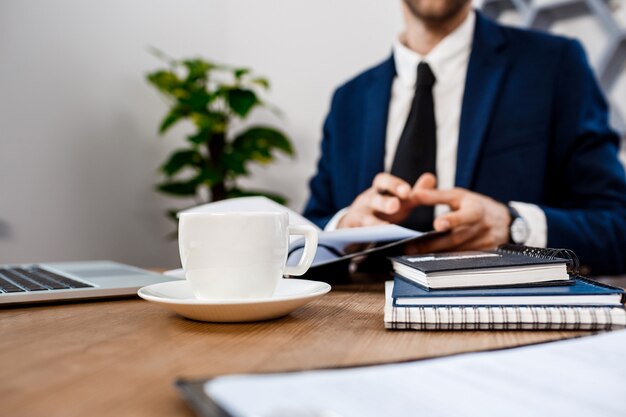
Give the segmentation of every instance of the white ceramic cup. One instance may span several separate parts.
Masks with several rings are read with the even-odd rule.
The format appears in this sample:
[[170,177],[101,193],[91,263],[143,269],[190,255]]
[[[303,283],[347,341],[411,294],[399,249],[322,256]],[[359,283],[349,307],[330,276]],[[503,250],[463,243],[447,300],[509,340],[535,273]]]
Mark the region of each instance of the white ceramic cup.
[[[236,213],[190,213],[182,214],[179,219],[179,248],[182,266],[193,291],[197,298],[206,299],[225,299],[264,298],[271,297],[283,275],[299,276],[306,272],[314,259],[318,241],[317,232],[313,227],[306,225],[289,225],[289,218],[287,212],[238,212]],[[297,266],[286,266],[290,234],[304,235],[305,239],[305,249]]]

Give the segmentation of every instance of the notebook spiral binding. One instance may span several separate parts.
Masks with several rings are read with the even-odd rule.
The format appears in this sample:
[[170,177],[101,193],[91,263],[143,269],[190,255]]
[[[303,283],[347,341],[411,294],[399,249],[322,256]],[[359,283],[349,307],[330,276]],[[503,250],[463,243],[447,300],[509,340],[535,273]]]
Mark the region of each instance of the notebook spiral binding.
[[500,253],[511,254],[521,254],[527,256],[545,259],[563,259],[567,260],[567,273],[570,275],[580,276],[580,265],[578,257],[572,250],[560,248],[541,248],[510,244],[506,244],[498,247],[496,251]]

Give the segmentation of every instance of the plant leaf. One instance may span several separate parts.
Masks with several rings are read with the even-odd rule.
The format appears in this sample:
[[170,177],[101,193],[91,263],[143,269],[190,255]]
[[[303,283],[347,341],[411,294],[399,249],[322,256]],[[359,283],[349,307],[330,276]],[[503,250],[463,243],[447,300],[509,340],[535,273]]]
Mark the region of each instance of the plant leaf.
[[280,204],[286,205],[288,201],[286,198],[281,195],[274,193],[264,191],[256,190],[243,190],[238,188],[234,188],[229,190],[227,194],[227,198],[245,197],[252,196],[263,196],[268,198]]
[[223,176],[217,169],[205,166],[204,166],[199,173],[194,179],[198,184],[204,184],[208,186],[211,186],[219,182],[224,180]]
[[222,166],[233,176],[248,175],[248,171],[246,167],[246,163],[251,159],[247,157],[241,152],[233,151],[232,148],[229,152],[225,152],[222,159]]
[[196,145],[202,145],[208,143],[210,139],[211,131],[209,130],[202,129],[192,135],[187,136],[187,140],[192,143]]
[[157,189],[161,192],[178,196],[191,196],[195,195],[198,184],[194,179],[184,181],[170,181],[157,185]]
[[209,75],[207,74],[216,66],[212,63],[199,58],[195,58],[193,59],[183,60],[182,64],[187,68],[188,72],[186,80],[188,82],[195,82],[199,80],[206,81]]
[[167,70],[158,70],[147,75],[148,82],[155,86],[159,90],[164,93],[169,95],[173,95],[173,91],[180,87],[182,83],[178,77],[173,71]]
[[172,176],[186,166],[197,167],[201,164],[203,159],[201,154],[197,150],[191,149],[182,149],[174,152],[170,157],[166,163],[162,165],[161,170],[166,176]]
[[191,116],[194,123],[199,129],[204,131],[217,133],[221,133],[225,132],[227,123],[227,116],[224,114],[216,112],[194,112]]
[[250,73],[251,71],[250,69],[246,68],[237,68],[235,69],[234,69],[233,73],[236,79],[238,79],[238,80],[243,76]]
[[188,113],[185,109],[180,106],[174,106],[170,111],[165,117],[162,122],[159,128],[159,133],[162,134],[164,133],[171,127],[179,121],[186,117],[187,117]]
[[153,46],[148,46],[147,49],[150,54],[172,66],[176,66],[176,60],[170,57],[163,51]]
[[201,88],[202,89],[191,89],[184,92],[186,93],[178,95],[177,97],[180,104],[189,108],[193,111],[198,112],[207,112],[207,106],[217,97],[213,94],[208,93],[205,89]]
[[269,163],[273,158],[272,152],[276,150],[290,156],[294,155],[294,150],[289,140],[283,133],[276,129],[269,127],[264,127],[256,126],[250,128],[236,137],[232,144],[233,153],[239,154],[244,160],[254,160],[261,163]]
[[167,217],[171,219],[171,220],[178,221],[177,213],[182,210],[178,209],[167,209],[166,212]]
[[267,90],[268,89],[270,88],[270,84],[268,79],[261,77],[257,77],[259,78],[255,78],[250,81],[252,83],[260,86]]
[[254,106],[260,103],[255,93],[251,90],[235,88],[227,88],[223,90],[226,100],[226,101],[233,112],[243,118],[247,115]]

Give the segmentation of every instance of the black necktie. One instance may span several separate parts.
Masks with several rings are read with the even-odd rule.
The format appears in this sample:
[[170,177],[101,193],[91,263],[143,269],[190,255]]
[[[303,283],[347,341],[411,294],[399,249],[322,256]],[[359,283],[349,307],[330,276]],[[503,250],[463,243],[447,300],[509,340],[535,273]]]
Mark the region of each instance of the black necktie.
[[[413,186],[417,179],[424,173],[429,172],[436,175],[436,127],[432,89],[436,80],[434,75],[427,63],[421,61],[417,68],[417,75],[415,93],[409,115],[398,144],[391,170],[391,174],[403,179]],[[417,207],[401,225],[420,231],[428,231],[433,229],[434,210],[432,206]]]

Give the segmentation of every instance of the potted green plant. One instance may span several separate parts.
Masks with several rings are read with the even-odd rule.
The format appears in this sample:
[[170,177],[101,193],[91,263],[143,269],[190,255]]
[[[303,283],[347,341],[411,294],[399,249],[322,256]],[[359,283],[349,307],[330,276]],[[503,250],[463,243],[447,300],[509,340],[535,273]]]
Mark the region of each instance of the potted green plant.
[[[165,98],[171,107],[159,126],[159,133],[163,134],[174,125],[183,120],[191,121],[196,130],[185,138],[185,146],[174,151],[160,168],[165,180],[156,186],[159,191],[173,196],[193,198],[199,203],[243,196],[264,195],[282,204],[286,202],[283,196],[270,192],[242,189],[237,183],[238,178],[249,175],[249,163],[268,164],[274,160],[277,151],[289,156],[294,156],[294,150],[288,137],[278,129],[264,125],[248,126],[234,133],[232,127],[234,120],[245,120],[253,109],[263,107],[273,109],[259,97],[259,91],[269,89],[269,81],[265,78],[256,76],[248,69],[221,65],[199,58],[175,60],[164,57],[160,52],[156,54],[167,62],[169,66],[147,74],[147,79]],[[169,210],[169,216],[175,216],[176,210]]]

